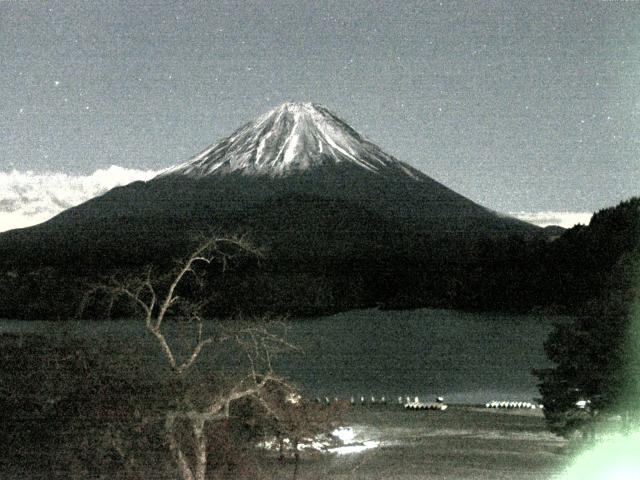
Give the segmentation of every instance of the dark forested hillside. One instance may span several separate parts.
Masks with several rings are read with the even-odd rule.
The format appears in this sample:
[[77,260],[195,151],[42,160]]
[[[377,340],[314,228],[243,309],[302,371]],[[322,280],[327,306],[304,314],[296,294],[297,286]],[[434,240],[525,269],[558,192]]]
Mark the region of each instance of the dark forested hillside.
[[[537,370],[546,418],[551,429],[557,433],[571,435],[581,432],[586,437],[595,435],[594,422],[601,413],[620,414],[624,428],[629,427],[629,421],[638,422],[639,418],[630,418],[639,408],[640,384],[637,380],[640,372],[640,344],[638,340],[638,309],[640,305],[640,206],[637,198],[613,208],[601,211],[594,218],[589,229],[577,229],[558,247],[567,249],[572,245],[577,245],[586,253],[585,258],[575,264],[571,273],[584,276],[583,283],[593,297],[578,308],[575,321],[557,325],[545,344],[547,355],[556,365],[552,368]],[[577,406],[578,401],[589,402],[581,407]]]
[[[467,241],[458,237],[432,239],[425,236],[417,238],[399,224],[393,227],[374,213],[353,209],[345,202],[337,201],[327,205],[325,200],[310,197],[261,207],[265,230],[280,228],[279,242],[270,244],[261,260],[239,260],[241,264],[221,275],[219,266],[212,266],[205,295],[210,297],[209,314],[226,316],[238,313],[283,313],[297,315],[314,315],[364,307],[401,308],[434,307],[476,310],[576,312],[582,304],[600,296],[607,286],[608,275],[632,250],[639,236],[640,198],[634,198],[596,213],[588,226],[575,226],[555,240],[525,239],[519,236]],[[39,263],[21,263],[5,257],[0,278],[0,316],[7,318],[64,318],[75,315],[82,296],[95,282],[104,281],[110,275],[122,276],[145,267],[141,264],[124,267],[94,260],[89,263],[50,264],[44,256]],[[332,242],[337,226],[325,224],[322,215],[304,225],[314,229],[299,236],[300,217],[312,214],[316,212],[337,211],[332,218],[343,218],[341,238],[348,237],[349,242],[341,241],[328,251],[321,247]],[[379,234],[393,240],[364,246],[372,237],[359,238],[357,222],[379,223]],[[159,269],[166,268],[174,259],[164,254],[154,263]],[[87,308],[87,315],[99,314],[100,309]],[[277,214],[284,208],[289,212],[285,219]],[[305,207],[296,209],[304,199]],[[257,230],[255,238],[263,236]]]

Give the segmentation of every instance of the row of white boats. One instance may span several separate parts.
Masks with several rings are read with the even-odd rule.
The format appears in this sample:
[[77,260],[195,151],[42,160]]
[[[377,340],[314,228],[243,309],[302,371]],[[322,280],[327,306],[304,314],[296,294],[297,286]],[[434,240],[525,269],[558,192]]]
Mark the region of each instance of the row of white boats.
[[519,409],[542,409],[544,405],[540,404],[535,404],[530,402],[516,401],[498,401],[494,400],[485,404],[485,408],[496,408]]
[[[406,397],[398,396],[396,401],[391,401],[384,396],[380,397],[351,396],[349,402],[352,406],[359,405],[384,405],[396,403],[408,410],[437,410],[442,411],[448,409],[444,401],[443,397],[438,397],[432,402],[422,402],[418,396],[412,397]],[[540,409],[544,408],[542,404],[522,401],[493,400],[485,404],[485,408],[508,409]],[[336,397],[332,398],[326,397],[323,399],[316,397],[316,402],[328,405],[341,401]]]
[[[421,402],[418,396],[412,398],[408,396],[406,397],[398,396],[396,402],[388,400],[386,396],[378,397],[372,396],[368,397],[362,396],[351,396],[349,402],[352,406],[359,405],[384,405],[396,403],[408,410],[446,410],[447,406],[444,402],[443,397],[437,397],[434,402]],[[324,403],[327,405],[341,401],[338,397],[331,398],[327,397],[322,398],[316,396],[315,403]]]

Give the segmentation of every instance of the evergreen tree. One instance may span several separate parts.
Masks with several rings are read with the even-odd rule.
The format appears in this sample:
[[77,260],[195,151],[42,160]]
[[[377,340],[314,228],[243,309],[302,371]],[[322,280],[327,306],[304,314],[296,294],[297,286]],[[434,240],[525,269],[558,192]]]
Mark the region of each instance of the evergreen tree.
[[639,286],[640,250],[638,228],[640,221],[640,201],[636,198],[606,211],[599,212],[596,221],[597,229],[590,228],[593,237],[589,243],[602,246],[598,251],[604,252],[608,243],[611,250],[619,255],[611,268],[598,272],[605,280],[605,287],[598,297],[584,305],[574,321],[556,325],[545,344],[546,354],[557,366],[534,371],[541,381],[539,386],[545,408],[545,414],[551,431],[568,436],[575,432],[587,437],[593,435],[595,418],[600,414],[615,413],[626,419],[630,412],[638,412],[640,395],[639,380],[640,347],[637,334],[639,321],[640,290]]

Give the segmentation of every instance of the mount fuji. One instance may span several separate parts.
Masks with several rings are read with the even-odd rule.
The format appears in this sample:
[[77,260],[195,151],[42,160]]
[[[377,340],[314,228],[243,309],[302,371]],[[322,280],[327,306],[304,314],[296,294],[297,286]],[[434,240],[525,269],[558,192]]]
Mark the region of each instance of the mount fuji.
[[130,266],[169,260],[184,253],[197,233],[212,231],[246,233],[255,243],[267,249],[272,268],[289,279],[292,271],[309,273],[310,278],[342,277],[352,287],[351,275],[377,283],[396,274],[403,276],[426,264],[435,277],[448,265],[464,263],[465,252],[482,241],[510,237],[535,238],[545,236],[540,228],[480,206],[383,151],[324,107],[308,103],[286,103],[266,113],[182,164],[171,167],[149,181],[127,184],[65,211],[41,225],[0,234],[0,259],[18,259],[25,265],[55,265],[64,269],[71,265],[91,265],[93,269]]
[[230,136],[209,148],[187,162],[168,170],[160,176],[184,175],[195,178],[239,172],[246,175],[281,177],[329,166],[349,165],[384,176],[402,175],[417,179],[422,175],[416,170],[388,155],[375,145],[362,137],[348,125],[324,107],[308,103],[286,103],[239,129]]

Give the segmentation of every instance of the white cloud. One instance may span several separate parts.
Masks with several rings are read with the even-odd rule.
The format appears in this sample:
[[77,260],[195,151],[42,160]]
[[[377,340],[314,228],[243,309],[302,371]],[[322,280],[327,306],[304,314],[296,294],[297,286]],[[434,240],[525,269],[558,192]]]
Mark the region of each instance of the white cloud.
[[[40,173],[13,171],[6,173],[0,171],[0,232],[34,225],[45,221],[64,210],[102,194],[113,188],[139,180],[147,181],[157,175],[161,171],[129,169],[111,165],[108,169],[100,169],[89,175],[71,175],[63,173]],[[547,211],[543,212],[513,212],[509,214],[525,221],[541,226],[558,225],[568,228],[578,223],[588,224],[592,214],[588,212],[562,212]]]
[[512,212],[509,214],[521,220],[529,222],[542,227],[554,225],[558,225],[565,228],[569,228],[579,223],[587,225],[589,222],[593,214],[589,212],[552,211],[545,211],[541,212]]
[[112,166],[107,169],[100,169],[89,175],[71,175],[63,173],[34,173],[30,171],[22,172],[16,170],[6,173],[0,171],[0,232],[34,225],[45,221],[64,210],[101,194],[115,187],[127,184],[137,180],[148,180],[157,175],[160,171],[128,169],[116,166]]

